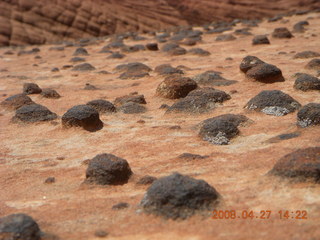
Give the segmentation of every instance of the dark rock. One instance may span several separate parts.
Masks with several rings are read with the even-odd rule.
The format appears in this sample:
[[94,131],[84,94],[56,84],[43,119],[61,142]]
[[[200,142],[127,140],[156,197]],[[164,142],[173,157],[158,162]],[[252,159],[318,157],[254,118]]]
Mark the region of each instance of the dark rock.
[[70,59],[70,62],[84,62],[85,60],[85,58],[78,57],[74,57]]
[[50,47],[49,50],[52,51],[64,51],[65,48],[62,46],[53,46],[55,47]]
[[172,56],[174,56],[183,55],[187,53],[187,50],[181,47],[176,47],[178,48],[175,48],[167,52]]
[[228,80],[222,77],[219,72],[213,71],[207,71],[205,72],[197,75],[192,78],[197,84],[207,86],[228,86],[237,83],[237,81],[233,80]]
[[240,70],[245,73],[251,69],[252,68],[257,66],[258,65],[265,63],[266,62],[264,62],[257,57],[253,56],[246,56],[242,61],[240,65]]
[[141,185],[147,185],[152,184],[156,179],[157,181],[157,178],[152,176],[146,175],[142,177],[141,177],[136,184]]
[[158,66],[157,66],[154,71],[160,75],[179,74],[181,74],[185,73],[181,70],[173,67],[169,64],[163,64]]
[[118,65],[114,70],[116,71],[114,72],[118,72],[135,71],[148,72],[152,71],[152,69],[146,65],[142,63],[138,62],[133,62],[131,63]]
[[220,35],[216,37],[215,41],[231,41],[236,39],[236,37],[235,37],[231,34],[223,34],[225,35]]
[[175,48],[179,48],[179,45],[175,43],[166,43],[168,44],[164,44],[161,49],[161,51],[165,52],[169,52],[175,49]]
[[300,22],[296,23],[293,27],[294,32],[298,32],[301,33],[305,32],[305,30],[304,26],[310,25],[309,24],[309,22],[307,21],[298,21]]
[[259,82],[266,83],[282,82],[285,81],[282,75],[282,71],[280,69],[273,65],[265,63],[261,63],[263,64],[258,64],[257,66],[253,67],[249,70],[246,73],[246,77],[250,79],[252,79]]
[[320,90],[320,79],[319,79],[308,74],[299,74],[299,75],[295,81],[294,86],[295,89],[305,91]]
[[126,114],[134,114],[143,113],[147,111],[147,110],[144,106],[134,102],[128,102],[124,104],[119,107],[119,111]]
[[1,106],[2,106],[9,109],[15,110],[25,105],[27,105],[34,104],[34,103],[31,98],[27,96],[27,95],[23,93],[24,94],[19,94],[11,96],[7,98],[3,101],[1,102]]
[[116,42],[112,42],[108,44],[108,45],[103,48],[104,49],[119,49],[125,46],[125,44],[121,41],[114,41]]
[[24,83],[23,86],[23,93],[30,94],[38,94],[42,92],[42,90],[37,84],[33,83]]
[[115,52],[113,53],[109,56],[106,58],[111,59],[121,59],[125,57],[125,55],[118,52]]
[[187,38],[189,39],[185,39],[185,40],[180,42],[181,45],[189,46],[193,46],[197,44],[197,40],[196,40],[192,38]]
[[232,27],[220,27],[212,29],[206,32],[209,34],[218,33],[222,33],[226,31],[229,31],[233,29]]
[[219,202],[220,195],[215,189],[203,180],[199,180],[177,173],[173,173],[172,175],[158,179],[150,186],[140,204],[144,212],[150,214],[154,214],[165,218],[176,219],[185,219],[197,213],[212,211]]
[[318,103],[309,103],[301,108],[298,113],[297,116],[297,124],[301,127],[307,127],[313,125],[320,125],[320,104]]
[[86,171],[86,178],[85,183],[92,183],[100,185],[122,185],[127,183],[131,175],[133,174],[127,161],[112,154],[103,153],[105,154],[100,154],[94,157],[89,163],[88,167]]
[[202,49],[200,48],[193,48],[189,50],[188,53],[193,55],[204,56],[209,56],[210,54],[210,52]]
[[121,210],[129,207],[129,204],[124,202],[120,202],[120,203],[113,205],[112,208],[114,210]]
[[269,143],[277,143],[284,140],[287,140],[299,137],[302,134],[299,132],[293,132],[291,133],[287,133],[278,135],[269,139],[269,140],[266,141]]
[[75,52],[74,51],[73,56],[88,56],[89,55],[86,49],[81,47],[82,48],[77,48]]
[[96,230],[94,235],[97,237],[102,238],[107,237],[109,233],[103,230]]
[[91,71],[97,69],[90,64],[88,63],[81,63],[83,64],[79,64],[75,66],[74,66],[72,70],[75,71]]
[[310,148],[299,149],[280,158],[273,168],[269,173],[270,174],[283,177],[292,178],[296,179],[300,181],[304,181],[311,180],[319,184],[320,178],[320,147],[308,147]]
[[59,93],[53,89],[47,88],[45,89],[43,89],[41,93],[41,96],[45,98],[57,99],[61,97]]
[[302,52],[296,53],[294,56],[295,59],[302,59],[311,58],[320,57],[320,53],[312,51],[304,51]]
[[196,160],[205,159],[209,157],[210,156],[204,156],[196,154],[186,153],[184,153],[178,156],[179,159],[190,160]]
[[126,103],[132,102],[140,104],[146,104],[146,101],[144,95],[124,95],[126,96],[118,97],[116,98],[114,102],[114,104],[120,106],[118,105],[122,105]]
[[57,115],[49,110],[49,109],[41,105],[37,104],[32,104],[30,105],[25,105],[17,109],[14,117],[13,118],[14,121],[18,120],[23,122],[30,123],[46,121],[50,121],[56,119]]
[[56,68],[52,68],[51,71],[52,72],[59,72],[59,68],[55,67]]
[[151,51],[158,51],[159,50],[158,45],[157,43],[148,43],[146,46],[147,49]]
[[121,51],[126,53],[130,53],[137,52],[143,50],[145,50],[145,47],[142,45],[135,45],[133,46],[125,46],[121,48]]
[[241,35],[246,36],[253,35],[251,34],[253,33],[249,32],[249,28],[245,28],[241,29],[238,29],[234,31],[235,36],[236,35]]
[[287,94],[283,93],[282,91],[276,90],[264,90],[266,91],[261,91],[258,95],[251,99],[244,107],[248,109],[251,110],[259,111],[269,115],[282,116],[294,111],[300,108],[302,106],[297,101]]
[[160,109],[168,109],[170,106],[166,104],[162,104],[159,108]]
[[73,67],[73,65],[63,65],[62,68],[63,70],[68,69]]
[[172,99],[174,99],[186,97],[189,92],[197,88],[197,83],[191,79],[174,75],[168,77],[162,82],[159,85],[156,90],[157,95],[167,98]]
[[167,113],[174,112],[197,113],[204,113],[215,108],[217,102],[222,103],[222,102],[231,99],[230,95],[229,95],[222,91],[211,88],[204,88],[202,89],[197,89],[190,92],[186,97],[181,99],[172,105],[167,111]]
[[40,52],[40,49],[38,48],[33,48],[33,49],[28,51],[24,50],[22,50],[18,52],[18,56],[26,55],[33,54]]
[[49,177],[43,182],[47,184],[51,184],[55,182],[55,178],[53,177]]
[[78,105],[69,109],[62,117],[62,125],[65,127],[81,127],[88,131],[96,131],[102,129],[103,125],[103,124],[99,117],[99,112],[94,108],[90,106],[86,105]]
[[99,100],[93,100],[88,102],[86,105],[88,105],[94,108],[100,113],[111,113],[116,112],[116,109],[114,105],[110,102],[102,99],[97,99]]
[[273,34],[272,32],[272,37],[281,39],[286,38],[292,38],[293,36],[290,31],[286,28],[285,27],[282,27],[274,29]]
[[101,70],[101,71],[96,72],[99,74],[109,74],[111,73],[105,70]]
[[275,16],[273,17],[268,19],[268,22],[275,22],[284,18],[281,16]]
[[97,90],[99,89],[95,86],[89,83],[86,83],[84,89],[85,90]]
[[202,139],[211,143],[219,145],[228,145],[231,139],[239,134],[239,131],[238,126],[242,123],[248,121],[248,118],[242,115],[226,114],[212,118],[208,119],[202,122],[200,130],[199,135]]
[[15,53],[10,50],[7,51],[2,54],[7,55],[15,55],[13,54]]
[[17,213],[19,214],[13,214],[0,218],[0,239],[3,240],[40,240],[41,232],[39,227],[32,217],[22,213]]
[[320,69],[320,58],[315,58],[317,59],[311,59],[313,60],[309,61],[305,67],[307,68],[305,69],[310,69],[319,71]]
[[270,42],[266,35],[258,35],[254,37],[252,41],[253,46],[254,45],[269,44],[270,44]]

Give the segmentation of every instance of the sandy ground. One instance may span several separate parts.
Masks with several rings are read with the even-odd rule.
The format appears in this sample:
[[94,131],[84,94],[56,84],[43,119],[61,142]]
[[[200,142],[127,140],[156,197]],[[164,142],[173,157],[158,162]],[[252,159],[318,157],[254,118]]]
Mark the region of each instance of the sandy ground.
[[[308,19],[310,24],[305,33],[294,33],[295,37],[287,40],[270,38],[271,45],[251,46],[252,36],[237,36],[237,40],[228,42],[214,42],[216,35],[204,35],[202,43],[196,46],[210,51],[211,55],[206,57],[187,55],[172,57],[160,52],[143,52],[131,53],[121,60],[107,59],[108,54],[98,53],[108,40],[102,40],[86,48],[91,55],[86,57],[86,61],[96,67],[96,71],[80,73],[60,68],[68,63],[76,47],[68,47],[62,52],[48,50],[52,45],[39,46],[41,59],[34,59],[34,55],[19,56],[2,54],[9,49],[0,49],[0,69],[7,69],[0,72],[0,101],[22,91],[22,83],[35,81],[41,88],[52,87],[63,96],[59,99],[45,99],[38,95],[30,95],[34,101],[47,107],[61,117],[70,107],[100,98],[112,101],[117,97],[136,91],[146,96],[148,110],[145,114],[129,115],[119,113],[101,116],[105,128],[96,132],[90,132],[80,129],[63,129],[59,119],[54,122],[28,125],[10,123],[14,112],[0,109],[0,216],[21,212],[29,214],[37,221],[44,232],[55,235],[63,239],[97,239],[93,233],[99,229],[109,232],[107,239],[244,239],[315,239],[320,237],[320,186],[312,183],[292,183],[266,174],[280,157],[299,148],[320,146],[320,127],[301,129],[296,126],[296,112],[282,117],[268,116],[261,113],[247,112],[243,107],[247,101],[263,90],[277,89],[287,93],[304,105],[310,102],[320,102],[319,92],[301,92],[293,89],[294,72],[316,73],[303,68],[310,59],[292,59],[295,53],[307,50],[320,52],[320,14],[313,14],[284,18],[288,22],[261,23],[259,27],[251,30],[253,34],[271,34],[274,28],[283,26],[291,29],[296,22]],[[219,210],[236,210],[239,214],[243,210],[253,210],[258,217],[261,210],[272,210],[270,219],[214,219],[196,216],[184,221],[171,221],[138,212],[138,205],[148,187],[135,184],[141,176],[148,175],[159,177],[168,175],[175,171],[208,181],[223,197]],[[151,76],[136,80],[121,80],[118,73],[112,73],[114,67],[120,64],[138,61],[154,68],[161,64],[184,65],[191,68],[185,75],[190,77],[208,70],[220,71],[225,78],[238,81],[235,85],[216,87],[227,92],[236,90],[231,99],[207,114],[198,115],[166,114],[159,107],[165,103],[171,105],[174,101],[155,96],[155,88],[164,79],[152,71]],[[111,153],[128,160],[134,174],[129,183],[121,186],[89,187],[81,185],[85,177],[86,165],[82,162],[104,152]],[[199,139],[196,125],[205,119],[225,113],[244,114],[255,122],[249,126],[240,128],[241,134],[226,146],[216,146]],[[273,84],[264,84],[246,80],[244,75],[239,71],[239,64],[245,55],[253,55],[280,68],[287,81]],[[307,210],[307,220],[279,219],[278,210]],[[302,134],[297,138],[270,143],[269,139],[278,135],[298,131]],[[210,156],[206,159],[185,161],[176,157],[185,152]],[[131,206],[123,210],[111,210],[112,205],[125,201]],[[95,91],[82,90],[86,82],[94,85],[100,89]],[[56,177],[56,183],[44,184],[46,177]],[[126,41],[128,45],[149,43],[152,39],[138,42]],[[61,72],[50,72],[53,67],[59,67]],[[112,74],[96,74],[101,70],[106,70]],[[182,129],[169,129],[178,124]],[[20,79],[14,76],[25,76],[30,79]],[[146,123],[136,123],[142,119]],[[225,60],[228,56],[234,60]]]

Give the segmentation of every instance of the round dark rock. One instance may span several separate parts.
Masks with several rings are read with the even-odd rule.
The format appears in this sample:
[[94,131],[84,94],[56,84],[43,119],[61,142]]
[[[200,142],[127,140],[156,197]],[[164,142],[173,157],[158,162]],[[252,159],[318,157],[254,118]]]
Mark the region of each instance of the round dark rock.
[[100,185],[122,185],[128,182],[129,179],[132,174],[132,172],[128,163],[125,159],[120,158],[112,154],[103,153],[105,154],[100,154],[94,157],[89,163],[88,167],[86,171],[86,178],[85,183],[92,183]]
[[84,48],[77,48],[73,54],[73,56],[81,56],[79,55],[84,56],[88,56],[89,55],[86,49]]
[[141,177],[136,184],[141,185],[147,185],[152,184],[156,179],[157,181],[157,178],[152,176],[147,175],[142,177]]
[[313,60],[309,61],[305,67],[306,67],[306,69],[316,70],[319,71],[320,69],[320,58],[315,58],[317,59],[311,59]]
[[266,90],[261,92],[256,96],[249,101],[244,107],[248,109],[262,112],[268,115],[283,116],[291,112],[293,112],[301,107],[301,104],[287,94],[283,93],[282,91],[276,90]]
[[55,67],[56,68],[52,68],[51,71],[52,72],[59,72],[59,68]]
[[180,99],[169,108],[166,112],[167,113],[175,112],[196,113],[204,113],[215,108],[217,102],[221,103],[231,98],[230,95],[229,95],[222,91],[211,88],[204,88],[202,89],[197,89],[192,91],[184,98]]
[[147,111],[147,110],[144,106],[134,102],[128,102],[124,104],[119,107],[119,111],[126,114],[134,114],[143,113]]
[[169,64],[163,64],[158,66],[157,66],[154,71],[160,75],[164,75],[177,74],[181,74],[185,73],[181,70],[173,67]]
[[57,118],[57,115],[49,110],[49,109],[41,105],[37,104],[33,104],[29,105],[25,105],[17,109],[14,118],[13,116],[13,120],[18,120],[23,122],[32,123],[36,122],[49,121],[53,120]]
[[320,147],[308,147],[310,148],[299,149],[280,158],[273,168],[269,173],[270,174],[279,176],[283,177],[292,178],[302,181],[311,180],[318,183],[320,182]]
[[114,210],[121,210],[129,207],[130,205],[129,204],[124,202],[120,202],[120,203],[113,205],[112,208]]
[[166,52],[168,52],[174,50],[175,48],[179,48],[179,45],[175,43],[166,43],[168,44],[164,44],[161,49],[161,51]]
[[238,126],[242,123],[248,121],[248,118],[242,115],[226,114],[215,117],[206,120],[201,123],[201,127],[199,132],[199,136],[204,140],[217,145],[228,145],[231,139],[239,134],[239,131]]
[[236,40],[236,36],[235,38],[232,34],[222,34],[224,35],[220,35],[216,37],[215,41],[229,41]]
[[121,59],[125,57],[125,55],[118,52],[115,52],[113,53],[109,56],[106,58],[111,59]]
[[306,127],[314,125],[320,125],[320,104],[318,103],[309,103],[301,108],[298,113],[297,116],[297,124],[301,127]]
[[103,125],[103,124],[99,117],[99,112],[94,108],[90,106],[86,105],[78,105],[69,109],[62,117],[62,125],[65,127],[81,127],[89,131],[94,131],[102,129]]
[[252,41],[253,46],[254,45],[269,44],[270,44],[270,42],[266,35],[258,35],[254,37]]
[[280,27],[282,28],[278,28],[274,29],[273,34],[272,32],[272,37],[277,38],[283,39],[284,38],[292,38],[293,36],[290,31],[286,28],[284,27]]
[[126,96],[119,97],[115,99],[114,104],[119,106],[129,102],[132,102],[140,104],[146,104],[146,101],[144,95],[124,95]]
[[51,184],[55,182],[55,177],[48,177],[44,182],[44,183],[49,184]]
[[209,56],[210,54],[210,52],[202,49],[200,48],[193,48],[189,50],[188,53],[193,55],[204,56]]
[[70,59],[70,62],[84,62],[85,60],[85,58],[78,57],[74,57]]
[[320,79],[319,79],[308,74],[299,74],[296,80],[295,79],[294,88],[296,89],[304,91],[319,90],[320,90]]
[[237,81],[233,80],[228,80],[224,78],[220,75],[221,73],[214,71],[206,71],[206,72],[199,74],[193,77],[192,80],[193,80],[198,83],[196,84],[207,86],[228,86],[237,83]]
[[88,63],[81,63],[83,64],[79,64],[75,66],[74,66],[72,70],[75,71],[91,71],[97,69],[90,64]]
[[138,62],[133,62],[131,63],[118,65],[114,70],[116,71],[114,72],[118,72],[135,71],[148,72],[152,71],[152,69],[146,65],[142,63]]
[[45,89],[43,89],[41,93],[41,96],[45,98],[57,99],[61,97],[58,92],[53,89],[47,88]]
[[20,94],[19,94],[11,96],[5,99],[5,100],[1,102],[1,106],[2,106],[9,109],[14,110],[15,110],[25,105],[27,105],[34,104],[34,103],[30,97],[29,97],[24,93]]
[[167,98],[171,99],[175,99],[179,98],[186,97],[189,92],[197,88],[197,83],[191,79],[174,75],[173,76],[167,77],[164,81],[160,83],[156,90],[157,95]]
[[197,213],[212,211],[219,202],[220,195],[215,189],[203,180],[199,180],[177,173],[173,173],[172,175],[158,179],[150,186],[140,203],[140,205],[145,213],[156,215],[171,219],[185,219]]
[[303,27],[309,25],[309,22],[307,21],[301,21],[297,23],[293,26],[293,30],[296,32],[302,33],[305,32],[306,29]]
[[19,213],[17,214],[13,214],[0,218],[0,238],[3,240],[40,240],[41,231],[38,225],[34,220],[33,218],[25,214]]
[[259,57],[251,56],[249,54],[249,56],[244,57],[241,63],[240,64],[240,70],[245,73],[250,70],[250,69],[264,63],[266,63],[258,58]]
[[112,113],[116,112],[116,109],[114,105],[110,102],[102,99],[97,99],[99,100],[93,100],[87,103],[86,105],[88,105],[94,108],[100,113]]
[[24,83],[23,86],[23,93],[30,94],[39,94],[43,91],[42,90],[37,84],[33,83]]
[[159,50],[158,45],[157,43],[148,43],[146,46],[147,49],[151,51],[158,51]]
[[282,75],[282,71],[277,67],[273,65],[265,63],[261,63],[263,64],[258,64],[257,66],[253,67],[249,70],[246,73],[247,78],[252,79],[259,82],[266,83],[282,82],[285,80],[284,79]]
[[109,233],[103,230],[96,230],[94,235],[97,237],[102,238],[107,237]]
[[294,57],[296,59],[302,59],[311,58],[320,57],[320,53],[312,51],[304,51],[302,52],[296,53]]
[[183,55],[187,53],[187,50],[181,47],[178,47],[173,49],[169,51],[168,50],[168,54],[170,54],[172,56],[176,56]]

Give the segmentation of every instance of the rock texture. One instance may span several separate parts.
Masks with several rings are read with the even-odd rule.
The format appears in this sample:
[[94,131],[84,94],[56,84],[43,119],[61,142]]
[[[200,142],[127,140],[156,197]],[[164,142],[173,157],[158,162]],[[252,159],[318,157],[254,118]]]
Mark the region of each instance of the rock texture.
[[107,0],[82,1],[78,0],[60,0],[48,1],[50,0],[39,1],[33,0],[15,1],[0,1],[0,46],[7,45],[40,44],[78,38],[97,37],[115,33],[119,33],[129,31],[152,31],[178,25],[188,24],[201,24],[216,20],[229,20],[235,18],[249,18],[253,19],[257,18],[270,16],[281,13],[285,13],[291,10],[296,10],[302,6],[306,9],[313,9],[320,6],[319,1],[309,0],[285,0],[277,1],[275,9],[274,4],[267,1],[240,0],[226,1],[221,0],[217,1],[202,0],[195,2],[192,0],[150,0],[137,3],[136,1],[130,0],[121,1]]

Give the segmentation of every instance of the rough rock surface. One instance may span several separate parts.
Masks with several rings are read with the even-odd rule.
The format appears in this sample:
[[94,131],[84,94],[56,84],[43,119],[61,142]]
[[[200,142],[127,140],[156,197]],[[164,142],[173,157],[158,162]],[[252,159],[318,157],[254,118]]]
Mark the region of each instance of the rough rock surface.
[[232,80],[228,80],[221,76],[219,72],[213,71],[210,70],[203,73],[197,75],[192,78],[197,84],[205,86],[226,86],[231,85],[236,83],[238,81]]
[[78,105],[69,109],[62,117],[62,125],[65,127],[81,127],[85,129],[85,130],[92,131],[100,130],[103,126],[103,124],[99,117],[99,112],[94,108],[90,106],[86,105]]
[[199,136],[204,140],[217,145],[224,145],[229,144],[229,143],[231,139],[239,134],[239,131],[238,126],[242,123],[248,121],[248,118],[242,115],[226,114],[225,115],[221,115],[217,117],[211,118],[206,120],[201,123],[201,128],[199,132]]
[[320,60],[319,58],[315,58],[315,59],[310,60],[305,67],[306,69],[310,69],[320,71]]
[[140,205],[144,212],[161,216],[165,218],[176,219],[180,218],[185,219],[201,211],[209,211],[215,208],[218,203],[220,196],[218,192],[211,186],[203,180],[199,180],[177,173],[173,173],[173,174],[159,179],[153,182],[142,200],[141,199]]
[[87,105],[88,105],[94,108],[100,113],[111,113],[116,112],[116,107],[110,102],[106,100],[100,99],[96,99],[98,100],[93,100],[88,102]]
[[309,148],[299,149],[282,157],[274,166],[270,173],[276,175],[284,177],[293,178],[301,181],[312,180],[316,182],[320,182],[320,147],[311,147]]
[[164,81],[160,83],[156,90],[156,93],[160,96],[167,98],[172,99],[182,98],[187,96],[189,92],[197,88],[197,83],[191,79],[189,78],[177,76],[170,76],[172,77],[167,77]]
[[284,76],[283,78],[282,72],[279,68],[274,65],[265,63],[261,63],[263,64],[257,64],[259,65],[253,67],[249,70],[246,73],[246,77],[250,79],[252,79],[259,82],[266,83],[283,82],[284,80]]
[[37,104],[32,104],[28,105],[25,105],[17,109],[13,119],[15,122],[16,120],[28,123],[33,123],[38,122],[49,121],[53,120],[57,118],[57,115],[49,110],[49,109],[41,105]]
[[309,103],[301,108],[298,113],[297,116],[297,122],[300,127],[306,127],[314,125],[320,125],[320,104],[318,103]]
[[34,220],[33,218],[25,214],[20,213],[18,214],[13,214],[0,218],[0,239],[5,240],[40,240],[40,237],[41,233],[38,225]]
[[105,154],[100,154],[94,157],[89,163],[88,167],[86,171],[86,178],[85,183],[92,183],[100,185],[121,185],[127,183],[129,179],[132,174],[132,172],[128,163],[126,160],[111,154],[103,153]]
[[312,76],[313,75],[305,74],[299,74],[296,80],[295,79],[294,88],[296,89],[304,91],[316,90],[320,90],[320,79]]
[[301,104],[287,94],[283,93],[282,91],[276,90],[266,90],[261,92],[249,101],[245,106],[246,109],[263,112],[268,115],[283,116],[289,113],[293,112],[297,110],[301,107]]
[[10,109],[15,110],[25,105],[29,105],[34,103],[30,97],[23,93],[24,94],[18,94],[11,96],[7,98],[3,101],[2,100],[1,105],[2,107]]

